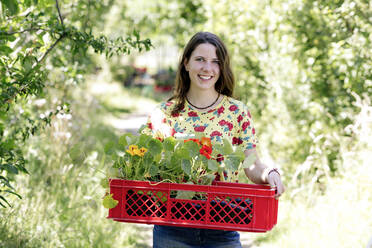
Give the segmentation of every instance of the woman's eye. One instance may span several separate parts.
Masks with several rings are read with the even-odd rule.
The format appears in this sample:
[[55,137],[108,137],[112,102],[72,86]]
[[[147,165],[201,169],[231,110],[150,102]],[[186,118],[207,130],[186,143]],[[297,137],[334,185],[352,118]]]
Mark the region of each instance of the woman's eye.
[[215,60],[216,61],[212,61],[214,62],[212,63],[219,64],[219,61]]
[[196,58],[196,61],[203,61],[205,59],[201,58]]

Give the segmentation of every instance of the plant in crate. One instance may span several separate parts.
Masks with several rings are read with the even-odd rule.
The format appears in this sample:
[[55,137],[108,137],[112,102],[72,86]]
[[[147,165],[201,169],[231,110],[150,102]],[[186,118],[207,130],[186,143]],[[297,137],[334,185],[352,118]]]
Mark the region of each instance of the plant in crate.
[[[128,133],[120,137],[116,146],[110,146],[114,149],[106,149],[112,158],[112,162],[108,169],[107,178],[117,178],[129,180],[149,181],[153,183],[164,182],[209,185],[217,178],[222,181],[236,182],[238,178],[237,172],[250,165],[253,161],[255,157],[250,157],[244,161],[245,157],[242,147],[234,146],[226,139],[219,143],[212,142],[210,138],[201,136],[186,137],[177,139],[173,137],[169,137],[165,138],[160,135],[153,136],[141,133],[138,137]],[[156,212],[161,215],[165,213],[165,206],[163,203],[167,200],[161,192],[157,192],[142,190],[129,190],[126,195],[126,204],[129,206],[136,205],[135,209],[130,209],[131,213],[143,216],[149,216]],[[186,191],[178,190],[171,196],[180,199],[196,199],[203,200],[204,195],[193,191]],[[103,203],[106,208],[112,208],[116,206],[117,202],[110,194],[106,194]],[[217,205],[217,208],[225,205],[229,205],[229,198],[221,200],[217,199],[211,203]],[[233,209],[232,213],[236,215],[235,211],[242,207],[235,207],[234,204],[228,207]],[[201,206],[197,204],[192,206],[197,210]],[[106,178],[103,183],[107,185],[108,179]]]

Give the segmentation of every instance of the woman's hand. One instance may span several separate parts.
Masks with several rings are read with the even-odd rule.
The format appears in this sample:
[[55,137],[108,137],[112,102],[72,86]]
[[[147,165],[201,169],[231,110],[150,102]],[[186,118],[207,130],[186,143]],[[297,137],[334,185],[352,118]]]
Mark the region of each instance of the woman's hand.
[[281,180],[281,178],[279,172],[275,169],[271,169],[268,173],[267,177],[267,181],[269,185],[273,188],[276,188],[276,192],[275,197],[277,199],[282,195],[285,190],[284,186]]

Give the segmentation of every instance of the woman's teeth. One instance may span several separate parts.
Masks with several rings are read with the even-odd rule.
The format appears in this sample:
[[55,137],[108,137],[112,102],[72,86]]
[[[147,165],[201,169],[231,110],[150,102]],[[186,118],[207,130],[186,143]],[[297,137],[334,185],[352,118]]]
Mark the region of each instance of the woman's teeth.
[[212,78],[212,76],[203,76],[199,75],[200,78],[204,80],[208,80]]

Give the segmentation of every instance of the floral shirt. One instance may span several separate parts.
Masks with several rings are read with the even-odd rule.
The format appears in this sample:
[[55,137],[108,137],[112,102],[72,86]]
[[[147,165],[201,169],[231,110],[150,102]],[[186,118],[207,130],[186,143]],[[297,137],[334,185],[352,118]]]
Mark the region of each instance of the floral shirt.
[[246,105],[239,101],[230,97],[224,96],[223,100],[214,108],[206,112],[201,112],[190,105],[186,102],[184,108],[178,114],[172,115],[171,112],[175,103],[174,101],[164,102],[157,107],[148,119],[147,128],[143,132],[150,134],[163,137],[185,135],[201,132],[206,136],[211,138],[211,141],[222,142],[225,137],[234,145],[239,145],[246,149],[250,149],[255,148],[258,142],[255,135],[255,130],[252,124],[252,120],[251,115]]

